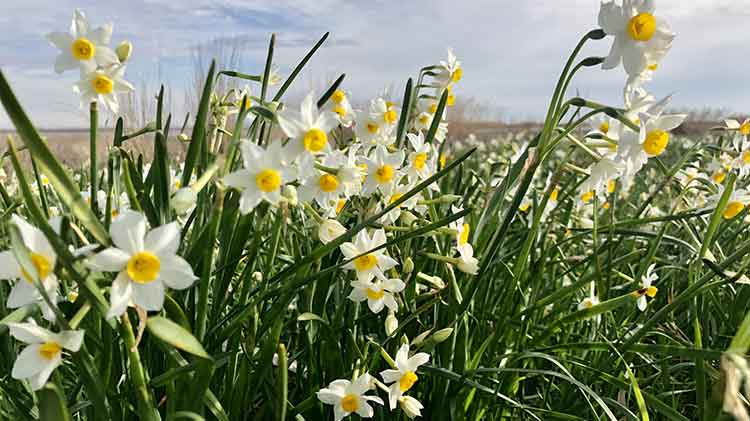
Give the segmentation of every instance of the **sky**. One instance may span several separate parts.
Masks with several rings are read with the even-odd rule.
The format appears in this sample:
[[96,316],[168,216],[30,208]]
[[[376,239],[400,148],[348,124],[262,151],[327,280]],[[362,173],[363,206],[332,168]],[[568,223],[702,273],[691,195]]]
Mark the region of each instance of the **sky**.
[[[139,98],[150,99],[163,82],[171,93],[170,109],[181,119],[190,107],[185,99],[193,96],[196,51],[219,51],[211,46],[222,45],[225,52],[237,47],[243,56],[234,70],[255,74],[262,72],[270,33],[277,33],[275,62],[285,76],[323,33],[330,31],[330,37],[295,84],[290,100],[310,90],[321,91],[342,72],[347,75],[343,86],[360,104],[388,89],[400,98],[406,79],[417,74],[419,68],[445,60],[447,47],[452,47],[462,63],[464,77],[454,90],[459,98],[472,98],[493,111],[493,115],[508,121],[541,120],[563,63],[582,34],[596,28],[599,0],[413,0],[409,1],[377,0],[176,0],[1,0],[0,7],[0,67],[35,124],[43,128],[86,127],[88,118],[71,86],[79,78],[76,70],[59,75],[52,70],[57,51],[43,36],[50,31],[67,31],[75,8],[81,8],[95,27],[108,21],[114,24],[113,45],[127,39],[135,45],[126,76],[138,89]],[[732,114],[750,113],[750,91],[748,87],[750,44],[746,29],[750,11],[750,0],[657,0],[657,12],[679,35],[649,87],[658,96],[674,94],[673,105],[678,108],[721,108]],[[604,71],[597,68],[581,71],[571,85],[571,93],[616,106],[622,103],[623,70]],[[605,55],[611,44],[611,38],[589,43],[582,55]],[[0,110],[0,128],[9,128],[11,124],[4,112]]]

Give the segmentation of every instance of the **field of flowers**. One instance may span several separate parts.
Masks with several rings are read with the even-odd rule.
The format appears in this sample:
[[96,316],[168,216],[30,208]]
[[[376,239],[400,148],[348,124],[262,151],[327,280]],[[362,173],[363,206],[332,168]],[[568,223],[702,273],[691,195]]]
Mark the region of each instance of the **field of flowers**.
[[[750,121],[729,120],[697,139],[671,134],[687,117],[669,112],[669,97],[660,99],[646,89],[676,37],[650,0],[603,1],[597,28],[585,34],[562,69],[541,130],[503,134],[491,139],[453,139],[446,121],[465,70],[453,52],[406,81],[402,96],[374,97],[365,108],[355,108],[343,74],[324,92],[311,92],[299,102],[285,102],[285,93],[329,35],[325,34],[287,76],[275,71],[273,35],[263,70],[209,68],[194,116],[174,116],[164,113],[164,89],[156,97],[157,113],[146,127],[128,127],[118,118],[105,161],[97,158],[102,114],[118,116],[121,95],[133,90],[125,71],[136,50],[126,40],[111,48],[112,24],[97,26],[76,10],[69,30],[46,36],[59,51],[53,70],[81,72],[75,90],[90,113],[90,158],[84,170],[64,167],[32,124],[0,71],[0,100],[16,129],[0,162],[0,378],[0,418],[11,420],[316,420],[320,419],[535,420],[749,420],[750,293],[747,177],[750,173]],[[622,104],[602,104],[567,94],[571,78],[622,66],[627,71]],[[588,43],[612,43],[608,57],[583,57]],[[146,137],[153,152],[147,160],[128,143]],[[177,143],[187,148],[182,160],[167,151]],[[219,89],[221,79],[245,88]]]

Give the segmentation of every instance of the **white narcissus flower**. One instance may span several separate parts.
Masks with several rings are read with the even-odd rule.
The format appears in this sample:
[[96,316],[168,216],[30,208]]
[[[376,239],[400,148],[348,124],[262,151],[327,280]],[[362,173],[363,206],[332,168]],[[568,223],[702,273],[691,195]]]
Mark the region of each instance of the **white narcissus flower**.
[[[723,218],[728,220],[734,218],[741,213],[750,202],[750,192],[744,189],[737,189],[732,191],[722,214]],[[719,193],[709,198],[710,208],[715,208],[719,203],[724,192],[724,187],[721,187]]]
[[642,278],[642,287],[633,293],[637,296],[637,306],[640,311],[645,311],[648,303],[646,297],[654,298],[659,290],[651,284],[659,279],[658,275],[654,273],[655,264],[651,264],[647,269],[646,274]]
[[340,248],[345,258],[354,260],[344,265],[344,269],[352,269],[356,271],[357,278],[361,282],[367,282],[375,278],[382,280],[388,280],[383,272],[398,265],[397,261],[385,254],[385,250],[381,249],[371,252],[369,251],[383,245],[386,243],[386,235],[383,229],[374,230],[372,237],[364,230],[358,232],[354,239],[354,242],[347,242],[342,244]]
[[615,37],[612,47],[603,64],[603,69],[612,69],[616,67],[622,62],[627,73],[631,76],[637,76],[647,70],[649,65],[657,64],[669,50],[675,35],[663,18],[654,15],[655,4],[654,0],[622,0],[622,6],[613,1],[606,1],[602,2],[598,20],[600,25],[607,35],[611,35]]
[[458,269],[465,273],[472,275],[477,275],[479,268],[479,261],[473,255],[473,247],[468,243],[457,247],[459,254],[458,261],[457,265]]
[[119,109],[119,105],[117,94],[127,93],[134,90],[133,85],[123,79],[125,69],[125,65],[115,65],[96,70],[91,72],[81,74],[81,80],[74,85],[74,91],[80,94],[82,107],[86,106],[92,102],[99,101],[108,109],[113,113],[118,113]]
[[461,64],[450,47],[448,50],[448,56],[446,61],[441,61],[438,73],[435,77],[435,80],[442,86],[447,86],[453,83],[459,82],[462,79],[463,71]]
[[[17,215],[12,215],[11,220],[18,229],[24,244],[28,249],[31,262],[36,270],[39,280],[54,306],[58,300],[58,280],[54,272],[57,257],[55,251],[42,232]],[[33,304],[39,305],[44,318],[51,321],[55,320],[55,314],[52,308],[45,301],[34,284],[36,276],[25,271],[15,257],[12,250],[0,252],[0,279],[18,280],[7,297],[6,307],[15,309]],[[60,232],[61,218],[53,218],[49,222],[55,232]]]
[[400,168],[404,160],[404,152],[400,150],[390,154],[383,145],[375,148],[374,155],[371,159],[363,158],[363,162],[367,165],[367,176],[364,183],[362,194],[367,196],[378,190],[382,193],[389,194],[394,186],[401,177]]
[[578,304],[577,308],[578,310],[582,310],[589,309],[599,304],[600,302],[597,296],[593,295],[585,298]]
[[395,127],[398,122],[399,116],[398,112],[399,110],[395,105],[395,104],[382,98],[376,98],[370,102],[370,106],[369,111],[372,118],[385,124],[386,126]]
[[405,393],[411,389],[418,379],[416,372],[419,366],[426,364],[429,360],[429,355],[421,352],[409,358],[409,344],[403,344],[399,349],[396,355],[395,362],[396,366],[395,369],[389,369],[385,370],[380,373],[383,380],[389,387],[389,404],[391,409],[395,409],[397,403],[400,397]]
[[346,183],[339,176],[339,171],[325,171],[317,169],[313,158],[303,158],[299,166],[301,170],[301,184],[298,192],[300,200],[310,203],[316,201],[320,207],[326,207],[332,202],[337,202],[339,197],[345,194]]
[[[416,135],[410,133],[406,135],[415,152],[410,153],[407,160],[408,164],[406,172],[409,177],[410,181],[415,183],[425,180],[437,172],[437,163],[438,153],[434,146],[425,142],[423,133],[421,131]],[[431,183],[429,188],[436,191],[439,190],[437,183]]]
[[[462,216],[449,224],[449,228],[450,228],[456,231],[456,247],[459,248],[467,244],[468,244],[470,235],[471,228],[469,223],[466,223],[464,217]],[[463,211],[463,208],[457,207],[452,205],[451,209],[452,215]]]
[[318,231],[318,235],[320,240],[325,244],[327,244],[347,232],[347,230],[341,223],[334,219],[325,219],[320,225]]
[[271,142],[265,150],[251,141],[243,140],[240,145],[243,160],[244,168],[229,174],[224,178],[224,182],[227,186],[241,190],[240,205],[240,210],[243,215],[249,213],[263,200],[275,205],[281,198],[281,187],[285,184],[296,180],[297,176],[295,168],[286,164],[286,150],[282,148],[281,142],[277,141]]
[[174,222],[147,231],[147,222],[142,214],[132,211],[125,211],[111,224],[110,233],[114,246],[106,249],[86,260],[86,265],[91,269],[104,272],[119,272],[110,289],[110,309],[106,318],[119,316],[125,312],[130,302],[148,311],[157,311],[162,309],[166,287],[179,290],[189,288],[196,279],[190,264],[176,254],[180,244],[180,229],[178,224]]
[[55,72],[59,73],[73,69],[80,68],[82,72],[87,73],[96,70],[97,66],[104,67],[120,63],[117,54],[108,46],[112,33],[112,24],[108,23],[96,29],[91,29],[83,12],[77,9],[74,15],[69,32],[53,32],[46,35],[47,40],[61,51],[54,64]]
[[350,127],[354,121],[355,115],[354,110],[349,102],[347,94],[342,89],[338,89],[334,91],[326,105],[327,109],[335,114],[340,124],[345,127]]
[[395,126],[388,125],[383,120],[372,114],[366,111],[362,111],[357,113],[356,123],[354,128],[357,141],[361,142],[366,148],[375,145],[379,145],[388,146],[396,140],[393,134]]
[[[419,204],[419,200],[423,198],[420,191],[419,193],[413,195],[384,215],[379,220],[380,223],[387,224],[392,224],[402,216],[409,218],[405,215],[407,210],[411,210],[420,215],[424,215],[428,208],[425,204]],[[385,197],[383,205],[385,206],[389,206],[402,198],[406,194],[414,188],[414,184],[403,184],[394,187],[389,195]]]
[[290,139],[287,147],[291,160],[306,152],[313,155],[324,153],[330,149],[328,138],[328,133],[339,124],[336,115],[329,111],[319,112],[311,92],[305,97],[300,106],[300,112],[286,108],[276,115],[281,128]]
[[28,379],[31,387],[34,391],[41,389],[47,381],[55,368],[61,364],[63,349],[76,353],[82,345],[84,334],[84,330],[68,331],[63,331],[59,333],[54,333],[33,323],[7,323],[11,335],[19,341],[29,344],[18,356],[13,366],[11,374],[14,379]]
[[373,388],[373,380],[369,374],[365,373],[352,381],[341,379],[336,380],[330,383],[327,388],[323,388],[316,393],[319,400],[324,403],[333,406],[334,412],[334,420],[339,421],[352,413],[357,413],[360,417],[367,418],[373,417],[374,413],[374,409],[368,402],[374,402],[383,406],[384,402],[377,396],[366,395],[364,394]]
[[603,158],[591,167],[589,176],[581,185],[579,189],[580,197],[590,196],[592,200],[595,193],[603,202],[606,202],[607,195],[614,192],[616,180],[625,169],[626,165],[607,158]]
[[405,283],[399,279],[393,278],[384,280],[376,279],[368,281],[355,281],[351,283],[353,289],[348,298],[355,302],[367,301],[369,309],[376,314],[386,307],[393,312],[398,312],[398,304],[394,296],[405,288]]

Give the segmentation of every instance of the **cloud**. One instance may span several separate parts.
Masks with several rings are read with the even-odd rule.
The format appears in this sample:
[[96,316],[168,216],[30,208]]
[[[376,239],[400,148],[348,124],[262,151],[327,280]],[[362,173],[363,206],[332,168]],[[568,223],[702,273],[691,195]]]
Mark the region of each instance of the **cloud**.
[[[581,35],[596,25],[597,0],[541,0],[522,2],[508,0],[436,1],[355,1],[333,0],[304,1],[224,0],[134,0],[127,2],[25,0],[0,6],[0,24],[9,38],[0,54],[0,65],[10,78],[17,93],[40,126],[52,126],[62,122],[85,126],[86,118],[77,108],[77,100],[68,89],[74,75],[56,76],[50,68],[56,51],[42,38],[45,32],[67,28],[74,7],[82,7],[94,22],[114,21],[116,41],[129,38],[136,46],[128,74],[132,81],[157,87],[157,79],[164,80],[179,96],[191,96],[194,47],[219,39],[238,45],[242,52],[241,70],[258,74],[263,65],[270,32],[278,33],[275,60],[287,74],[325,31],[332,32],[326,44],[311,61],[291,93],[293,99],[309,89],[321,90],[341,73],[346,73],[345,88],[361,101],[391,86],[399,95],[407,77],[415,76],[419,68],[444,59],[446,46],[453,47],[465,66],[465,78],[456,88],[457,94],[500,106],[514,119],[541,118],[565,59]],[[651,87],[658,94],[676,93],[676,106],[716,106],[741,111],[750,109],[750,102],[741,88],[750,69],[744,31],[750,0],[659,0],[659,11],[680,35]],[[605,72],[588,68],[575,78],[570,89],[597,100],[619,105],[624,74],[620,71]],[[585,55],[605,55],[612,40],[603,40],[586,47]],[[7,118],[0,112],[0,127],[8,126]],[[188,110],[175,108],[178,114]]]

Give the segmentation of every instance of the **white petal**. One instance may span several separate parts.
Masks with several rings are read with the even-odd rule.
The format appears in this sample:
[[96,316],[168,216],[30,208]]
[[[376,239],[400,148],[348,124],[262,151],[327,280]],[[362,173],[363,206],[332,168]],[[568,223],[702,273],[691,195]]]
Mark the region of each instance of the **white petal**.
[[76,331],[64,331],[58,334],[59,338],[59,344],[69,351],[76,352],[79,350],[82,345],[85,331],[81,330]]
[[364,418],[371,418],[374,414],[374,410],[371,405],[369,405],[366,401],[362,400],[360,400],[360,404],[356,412],[359,415]]
[[145,237],[144,249],[153,253],[160,257],[174,255],[176,254],[180,244],[180,229],[178,223],[174,222],[152,229]]
[[126,310],[128,305],[131,300],[133,293],[132,283],[125,272],[121,272],[113,283],[110,289],[110,308],[106,318],[117,317],[123,314]]
[[148,311],[157,311],[162,309],[164,300],[165,291],[164,284],[159,279],[145,284],[131,282],[133,290],[133,303]]
[[51,32],[44,37],[53,45],[59,49],[64,53],[67,53],[70,57],[70,52],[72,44],[74,40],[69,33],[61,32]]
[[240,189],[245,189],[253,185],[254,180],[252,178],[252,174],[248,170],[242,169],[224,176],[223,183],[230,187]]
[[101,46],[97,46],[94,59],[97,65],[104,67],[119,63],[119,60],[115,52],[111,49],[107,47]]
[[427,353],[420,352],[408,359],[407,364],[411,370],[408,371],[416,371],[418,367],[425,364],[429,361],[430,357]]
[[676,115],[669,115],[663,116],[658,119],[657,125],[660,130],[670,131],[676,128],[682,124],[686,119],[688,115],[682,114]]
[[85,260],[85,265],[94,270],[106,272],[119,272],[125,268],[131,256],[122,250],[115,248],[108,248]]
[[399,382],[395,382],[397,383],[392,384],[389,389],[389,405],[390,409],[395,409],[397,404],[398,398],[403,395],[402,394]]
[[54,257],[54,253],[52,248],[43,233],[37,228],[28,223],[26,220],[14,214],[11,218],[13,222],[17,226],[19,230],[25,245],[33,252],[41,254],[50,259]]
[[142,214],[129,210],[122,213],[112,224],[110,230],[111,236],[113,241],[116,246],[132,256],[136,254],[144,249],[144,238],[146,234],[146,219]]
[[299,122],[301,118],[298,113],[291,110],[285,110],[277,114],[277,120],[281,128],[288,137],[292,139],[300,139],[304,134],[304,128],[302,128]]
[[383,379],[384,383],[389,384],[399,381],[402,375],[401,371],[393,369],[389,369],[382,371],[380,374]]
[[171,256],[166,256],[161,258],[161,268],[159,276],[162,281],[170,288],[180,290],[190,287],[195,281],[197,279],[189,263],[179,256],[173,255]]
[[329,389],[326,388],[319,390],[316,394],[319,400],[325,404],[334,405],[338,405],[342,397],[343,396]]
[[4,251],[0,253],[0,279],[4,279],[9,280],[17,279],[21,277],[21,273],[20,268],[12,252],[13,251]]
[[244,215],[248,214],[261,202],[262,198],[260,192],[256,189],[247,189],[242,192],[240,199],[240,212]]
[[45,361],[47,365],[44,366],[42,370],[35,375],[29,377],[30,387],[35,391],[40,389],[46,384],[48,380],[55,368],[59,366],[62,360],[60,355],[56,355],[51,361]]
[[371,311],[376,314],[378,314],[384,307],[384,302],[382,299],[376,300],[368,299],[368,306]]
[[608,55],[602,65],[603,70],[608,70],[616,68],[621,62],[623,53],[624,43],[620,36],[617,36],[613,42],[612,46]]
[[33,323],[7,323],[11,336],[23,342],[30,344],[37,344],[47,342],[53,342],[55,338],[53,333]]
[[12,377],[16,379],[25,379],[38,373],[43,370],[47,362],[41,355],[39,351],[41,344],[32,344],[23,349],[16,359],[12,369]]
[[110,43],[113,27],[111,23],[106,23],[100,27],[90,32],[88,38],[97,46],[97,50],[101,45],[106,45]]
[[59,74],[65,71],[74,69],[78,67],[78,64],[71,54],[67,52],[61,52],[57,57],[55,61],[54,68],[55,72]]
[[408,360],[409,344],[402,344],[402,345],[397,352],[395,361],[399,369],[403,371],[408,371]]
[[623,50],[623,65],[628,75],[639,75],[647,68],[647,60],[643,51],[639,48],[632,45],[628,45]]
[[14,285],[8,297],[6,304],[8,308],[19,308],[34,303],[40,299],[41,297],[35,286],[24,280],[20,280]]

